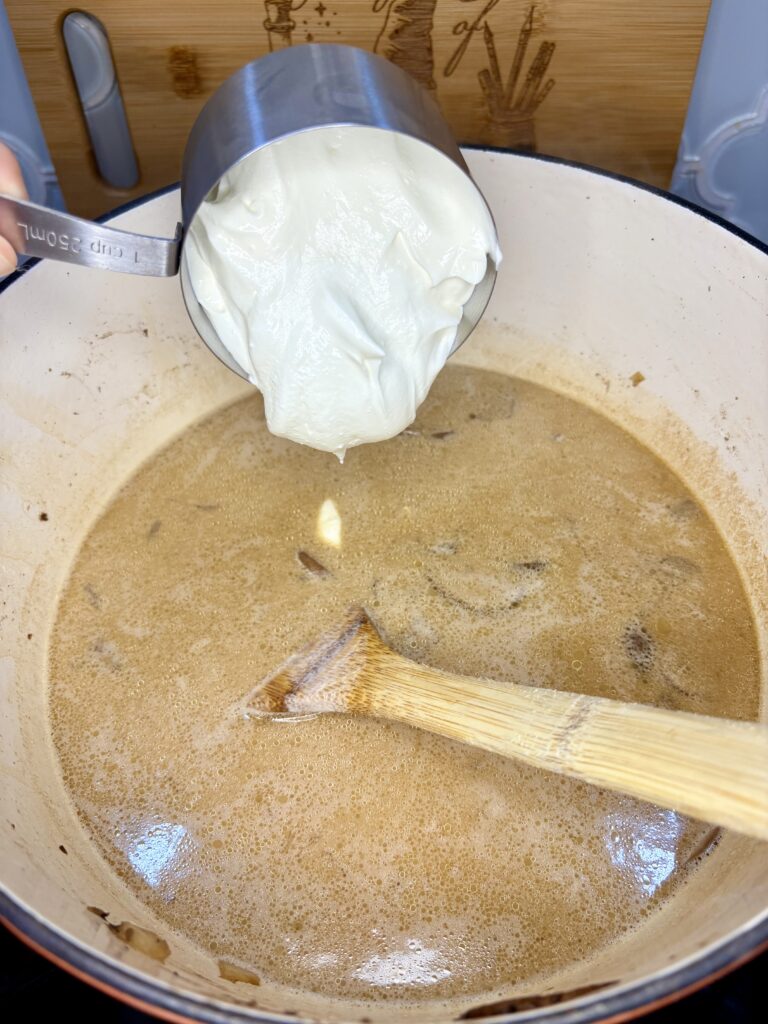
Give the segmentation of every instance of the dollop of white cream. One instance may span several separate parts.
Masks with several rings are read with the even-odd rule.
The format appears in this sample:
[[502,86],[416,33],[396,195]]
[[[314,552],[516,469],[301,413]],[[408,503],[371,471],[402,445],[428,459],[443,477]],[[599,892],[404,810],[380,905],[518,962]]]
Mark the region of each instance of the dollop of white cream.
[[201,206],[190,227],[184,250],[191,285],[225,347],[264,396],[267,426],[275,434],[342,457],[349,447],[392,437],[409,425],[453,348],[463,306],[486,272],[487,255],[498,265],[501,255],[491,216],[475,185],[452,161],[423,142],[382,130],[355,126],[314,130],[286,138],[250,155],[228,172]]

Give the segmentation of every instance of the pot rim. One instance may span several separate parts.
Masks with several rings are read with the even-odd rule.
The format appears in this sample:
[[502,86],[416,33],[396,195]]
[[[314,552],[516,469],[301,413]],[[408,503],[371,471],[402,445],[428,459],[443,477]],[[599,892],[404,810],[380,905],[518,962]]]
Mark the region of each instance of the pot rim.
[[[158,980],[142,975],[112,959],[92,952],[39,917],[2,889],[0,893],[0,922],[28,946],[79,979],[136,1008],[163,1019],[178,1022],[202,1021],[206,1024],[232,1024],[238,1022],[257,1024],[291,1019],[276,1013],[232,1005],[224,1006],[191,993],[177,993]],[[540,1015],[550,1024],[616,1024],[636,1018],[682,998],[711,983],[768,949],[768,915],[700,956],[644,980],[637,980],[599,997],[590,996],[544,1010]],[[564,166],[618,182],[684,208],[710,221],[768,257],[768,245],[713,213],[657,187],[611,171],[559,157],[480,145],[462,149],[496,152]],[[95,219],[102,223],[180,188],[176,182],[129,201]],[[0,282],[0,295],[42,260],[34,258]],[[528,1013],[512,1013],[486,1018],[491,1022],[509,1022],[530,1019]]]

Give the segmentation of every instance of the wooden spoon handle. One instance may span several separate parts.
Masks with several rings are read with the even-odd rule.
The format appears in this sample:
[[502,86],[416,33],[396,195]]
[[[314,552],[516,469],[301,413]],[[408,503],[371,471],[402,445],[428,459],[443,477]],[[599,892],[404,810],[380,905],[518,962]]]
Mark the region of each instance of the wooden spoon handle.
[[355,681],[355,710],[393,719],[555,772],[652,802],[768,841],[768,728],[756,723],[727,720],[551,690],[487,682],[449,674],[417,664],[389,652],[377,661],[376,670]]

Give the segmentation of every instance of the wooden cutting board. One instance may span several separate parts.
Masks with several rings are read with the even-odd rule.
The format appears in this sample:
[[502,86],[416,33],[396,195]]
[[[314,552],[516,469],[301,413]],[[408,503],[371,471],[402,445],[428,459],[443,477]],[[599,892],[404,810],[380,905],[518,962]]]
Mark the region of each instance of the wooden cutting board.
[[241,65],[271,50],[307,42],[343,42],[374,50],[406,69],[434,93],[460,142],[538,151],[592,164],[665,187],[673,167],[708,11],[708,0],[446,0],[163,0],[90,0],[81,8],[98,17],[108,32],[141,173],[138,187],[123,193],[107,186],[96,172],[61,36],[61,18],[73,8],[62,0],[4,0],[66,200],[74,212],[93,217],[126,200],[177,180],[186,136],[201,105],[222,80]]

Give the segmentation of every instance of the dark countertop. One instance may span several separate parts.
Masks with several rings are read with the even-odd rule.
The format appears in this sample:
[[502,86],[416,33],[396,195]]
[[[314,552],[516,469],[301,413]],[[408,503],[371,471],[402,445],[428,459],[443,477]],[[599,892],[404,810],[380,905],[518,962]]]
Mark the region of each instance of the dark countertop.
[[[151,1024],[153,1019],[116,1001],[70,976],[31,951],[0,927],[0,1003],[5,1019],[11,1021],[28,1019],[32,1015],[59,1017],[63,1011],[77,1013],[81,1021],[98,1020],[100,1024]],[[698,1024],[752,1024],[765,1016],[768,968],[768,952],[720,981],[680,1002],[644,1018],[646,1024],[679,1024],[694,1017]]]

